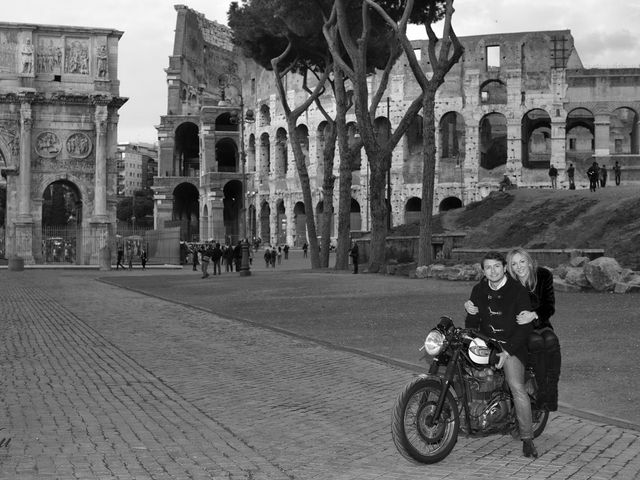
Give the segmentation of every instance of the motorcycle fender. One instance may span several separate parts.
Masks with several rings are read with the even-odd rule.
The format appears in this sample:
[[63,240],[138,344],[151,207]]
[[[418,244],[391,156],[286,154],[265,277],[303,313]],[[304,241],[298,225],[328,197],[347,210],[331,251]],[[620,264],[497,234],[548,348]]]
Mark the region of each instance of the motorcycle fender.
[[[436,381],[442,385],[444,388],[444,380],[441,376],[430,374],[420,374],[419,377],[431,380]],[[452,385],[451,385],[449,389],[451,393],[456,401],[458,400],[458,396],[455,390]]]

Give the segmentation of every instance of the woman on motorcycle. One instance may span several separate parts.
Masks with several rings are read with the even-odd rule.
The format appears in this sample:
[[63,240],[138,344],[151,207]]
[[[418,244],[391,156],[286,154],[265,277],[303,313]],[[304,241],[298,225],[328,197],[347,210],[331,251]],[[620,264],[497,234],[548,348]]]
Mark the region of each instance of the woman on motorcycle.
[[553,284],[553,274],[546,268],[538,267],[534,259],[523,248],[514,248],[507,255],[507,268],[510,275],[528,289],[533,311],[523,311],[518,315],[517,320],[519,324],[533,323],[534,330],[531,334],[528,342],[529,354],[535,369],[535,373],[538,380],[539,397],[538,402],[540,406],[545,406],[551,411],[557,411],[558,391],[558,386],[561,364],[561,354],[559,341],[550,322],[550,318],[555,312],[555,300]]

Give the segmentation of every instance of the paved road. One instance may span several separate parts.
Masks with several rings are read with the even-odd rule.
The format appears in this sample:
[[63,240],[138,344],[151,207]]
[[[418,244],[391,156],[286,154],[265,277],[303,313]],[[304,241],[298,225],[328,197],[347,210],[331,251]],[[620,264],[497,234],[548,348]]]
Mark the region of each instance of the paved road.
[[0,272],[0,319],[3,323],[0,350],[1,421],[13,438],[11,445],[0,453],[0,479],[416,479],[497,479],[631,479],[640,476],[640,433],[556,412],[539,445],[542,455],[537,461],[521,457],[520,444],[509,437],[461,438],[453,454],[435,466],[412,465],[397,454],[389,436],[389,412],[395,396],[412,375],[410,370],[362,355],[242,322],[223,318],[206,311],[144,295],[96,281],[99,272],[49,271],[30,270],[23,272]]

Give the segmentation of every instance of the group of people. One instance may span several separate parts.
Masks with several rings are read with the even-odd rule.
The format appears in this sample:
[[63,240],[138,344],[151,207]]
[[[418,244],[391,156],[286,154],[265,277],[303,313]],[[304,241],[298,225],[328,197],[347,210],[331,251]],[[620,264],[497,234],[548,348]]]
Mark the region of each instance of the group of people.
[[121,243],[117,245],[117,256],[116,271],[121,267],[124,271],[126,268],[122,263],[126,256],[129,271],[133,269],[133,262],[134,256],[139,256],[141,266],[143,270],[145,270],[148,259],[147,249],[143,246],[137,247],[133,245],[128,245],[125,250],[125,244]]
[[537,405],[552,412],[557,410],[559,380],[561,364],[560,343],[549,320],[555,312],[555,299],[552,273],[547,269],[538,266],[529,253],[520,248],[514,248],[505,256],[498,252],[489,252],[483,258],[481,264],[484,275],[483,279],[474,286],[469,299],[463,304],[467,314],[465,328],[477,329],[482,333],[499,340],[503,348],[497,368],[504,368],[505,377],[512,393],[525,457],[537,457],[538,453],[533,442],[533,423],[530,397],[525,388],[525,368],[528,363],[533,366],[538,387]]
[[[218,242],[208,242],[193,251],[192,254],[193,270],[197,272],[197,266],[201,264],[202,279],[210,277],[209,269],[210,263],[213,267],[213,275],[221,275],[222,271],[222,264],[224,264],[225,272],[233,272],[235,266],[235,271],[240,271],[242,260],[242,241],[238,241],[237,246],[227,245],[222,245]],[[248,251],[249,255],[248,259],[250,265],[252,262],[252,250],[249,246]]]
[[264,257],[266,269],[270,267],[275,268],[276,264],[281,264],[283,255],[286,261],[289,257],[289,252],[290,248],[288,244],[283,245],[279,245],[276,247],[269,245],[265,246]]
[[[595,160],[586,172],[590,185],[590,191],[595,192],[598,187],[603,188],[607,185],[608,173],[606,165],[600,166]],[[566,172],[570,190],[575,190],[575,166],[571,163],[567,169]],[[551,188],[557,188],[557,184],[558,170],[551,164],[548,173],[551,183]],[[621,167],[617,160],[612,168],[616,185],[619,186],[621,181]],[[504,179],[500,182],[500,191],[508,189],[512,184],[506,174]]]
[[[600,166],[595,160],[586,172],[586,173],[590,183],[590,191],[595,192],[598,187],[605,188],[608,176],[608,173],[605,165]],[[618,161],[616,161],[612,169],[614,174],[615,184],[619,187],[621,179],[621,168]]]

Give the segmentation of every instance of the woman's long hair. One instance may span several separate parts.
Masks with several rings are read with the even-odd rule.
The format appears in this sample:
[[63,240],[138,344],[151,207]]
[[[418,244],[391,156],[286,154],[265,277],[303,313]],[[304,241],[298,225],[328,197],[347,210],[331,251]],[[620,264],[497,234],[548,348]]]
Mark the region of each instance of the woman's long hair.
[[528,252],[522,248],[517,247],[510,250],[508,253],[506,258],[507,262],[507,269],[510,276],[516,280],[520,280],[519,279],[512,266],[513,257],[517,254],[521,255],[527,261],[529,273],[525,285],[530,291],[534,291],[537,283],[537,263]]

